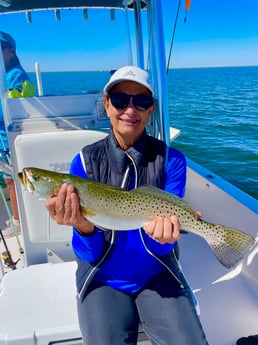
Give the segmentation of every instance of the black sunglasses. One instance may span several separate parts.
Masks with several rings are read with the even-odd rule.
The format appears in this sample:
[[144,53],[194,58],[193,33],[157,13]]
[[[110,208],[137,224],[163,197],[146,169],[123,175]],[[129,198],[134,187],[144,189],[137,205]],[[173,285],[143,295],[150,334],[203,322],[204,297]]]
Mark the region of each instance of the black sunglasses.
[[154,100],[152,96],[146,95],[144,94],[132,95],[120,92],[118,93],[111,93],[109,96],[112,104],[116,109],[120,109],[121,110],[126,108],[129,104],[131,99],[134,106],[137,110],[141,111],[145,111],[151,107],[154,103]]

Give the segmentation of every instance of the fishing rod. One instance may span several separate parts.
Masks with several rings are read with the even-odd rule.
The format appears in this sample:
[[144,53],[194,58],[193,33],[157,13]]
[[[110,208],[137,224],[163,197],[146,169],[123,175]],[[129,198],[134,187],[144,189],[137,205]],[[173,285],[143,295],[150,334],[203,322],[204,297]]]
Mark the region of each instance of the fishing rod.
[[169,53],[168,57],[167,68],[167,74],[169,69],[171,57],[172,53],[172,51],[174,40],[177,24],[178,20],[179,12],[181,5],[181,0],[179,0],[178,5],[175,21],[174,25],[173,30],[171,41]]
[[[167,74],[169,69],[171,57],[172,56],[172,52],[176,30],[178,20],[179,12],[181,5],[181,0],[179,0],[178,4],[177,11],[175,19],[171,41],[169,53],[167,65]],[[191,0],[186,0],[185,7],[185,14],[184,23],[186,23],[188,10],[189,10],[191,2]]]
[[13,270],[16,270],[17,268],[16,266],[17,264],[20,260],[20,258],[14,262],[12,258],[11,253],[7,245],[6,241],[2,232],[2,229],[0,229],[0,233],[1,239],[3,242],[3,243],[5,250],[1,255],[2,255],[2,258],[5,265]]

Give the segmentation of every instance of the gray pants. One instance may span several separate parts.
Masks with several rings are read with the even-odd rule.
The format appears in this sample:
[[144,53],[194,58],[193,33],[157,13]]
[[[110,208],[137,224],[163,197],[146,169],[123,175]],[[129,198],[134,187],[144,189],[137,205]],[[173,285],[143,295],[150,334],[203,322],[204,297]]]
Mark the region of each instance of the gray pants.
[[131,295],[100,284],[93,281],[82,303],[79,299],[77,304],[80,327],[85,345],[122,345],[127,344],[136,345],[138,332],[139,323],[141,323],[143,329],[153,345],[208,345],[188,289],[181,289],[170,274],[163,274],[156,277],[142,290],[135,295]]

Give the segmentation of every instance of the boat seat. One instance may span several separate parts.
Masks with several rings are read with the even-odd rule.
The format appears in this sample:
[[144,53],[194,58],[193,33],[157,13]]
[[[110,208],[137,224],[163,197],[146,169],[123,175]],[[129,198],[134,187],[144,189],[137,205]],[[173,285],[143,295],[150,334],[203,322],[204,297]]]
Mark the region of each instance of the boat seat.
[[[70,163],[75,154],[80,151],[82,147],[105,137],[107,133],[95,130],[56,130],[56,131],[19,134],[15,140],[15,152],[17,160],[17,171],[21,171],[25,167],[35,167],[63,173],[68,173]],[[31,245],[36,244],[41,244],[41,250],[49,252],[54,252],[59,256],[57,248],[60,243],[65,247],[70,247],[71,235],[71,227],[58,225],[51,219],[47,210],[46,210],[44,201],[40,201],[32,194],[22,188],[16,177],[17,193],[21,214],[26,214],[21,220],[23,233],[25,241]]]

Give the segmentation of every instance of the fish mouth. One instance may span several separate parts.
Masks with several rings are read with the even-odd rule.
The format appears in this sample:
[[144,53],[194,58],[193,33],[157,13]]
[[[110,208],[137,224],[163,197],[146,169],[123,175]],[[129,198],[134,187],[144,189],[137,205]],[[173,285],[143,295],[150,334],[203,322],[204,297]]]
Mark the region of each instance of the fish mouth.
[[18,174],[19,183],[20,182],[24,188],[25,186],[25,180],[24,171],[20,172]]
[[18,173],[18,178],[23,187],[26,188],[30,192],[34,192],[35,190],[35,188],[31,180],[29,172],[24,169],[22,171]]
[[18,175],[19,182],[22,183],[22,172],[19,172]]

